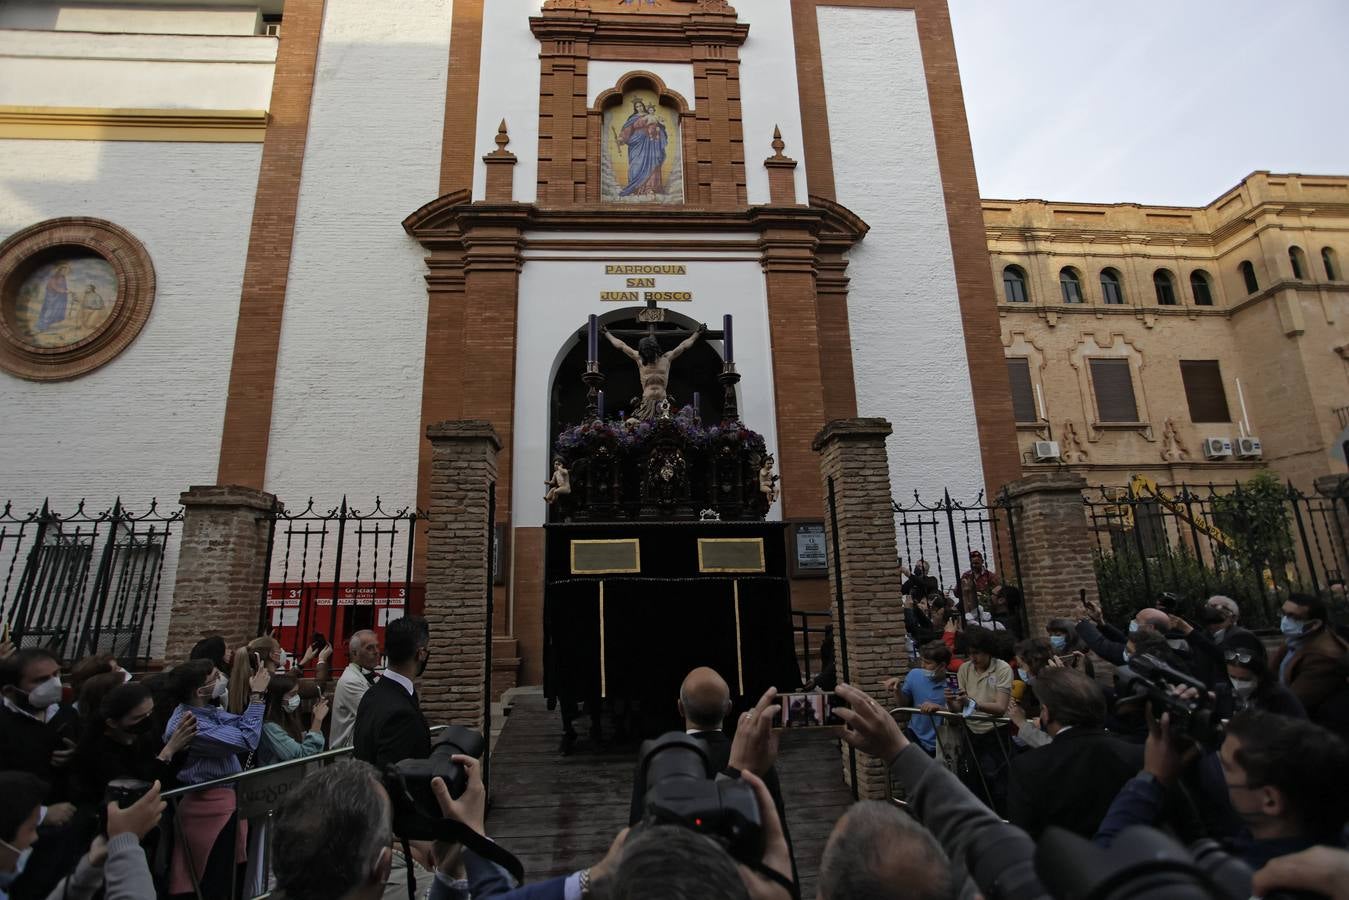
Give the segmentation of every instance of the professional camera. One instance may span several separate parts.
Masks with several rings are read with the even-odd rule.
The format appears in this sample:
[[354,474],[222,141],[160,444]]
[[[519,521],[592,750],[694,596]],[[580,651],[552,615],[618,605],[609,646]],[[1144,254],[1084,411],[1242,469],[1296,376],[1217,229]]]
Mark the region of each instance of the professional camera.
[[702,742],[683,733],[672,732],[643,743],[640,750],[639,782],[645,786],[644,823],[677,825],[714,838],[725,847],[732,858],[747,864],[757,863],[763,855],[764,837],[756,795],[749,785],[739,780],[717,781],[710,777],[707,752]]
[[[1044,887],[1057,900],[1125,900],[1129,898],[1162,897],[1178,900],[1244,900],[1251,896],[1252,867],[1222,850],[1214,840],[1199,841],[1189,851],[1163,832],[1147,826],[1134,826],[1121,832],[1107,850],[1067,830],[1051,826],[1040,839],[1035,855],[1035,866]],[[1266,895],[1266,900],[1291,896],[1281,892]]]
[[[1129,658],[1127,665],[1116,671],[1117,705],[1146,700],[1152,710],[1152,714],[1159,719],[1163,713],[1169,713],[1171,734],[1189,738],[1210,749],[1216,749],[1223,741],[1223,719],[1206,684],[1199,680],[1170,666],[1152,654],[1142,654]],[[1197,695],[1191,698],[1179,697],[1173,688],[1193,688]]]
[[453,798],[461,797],[467,786],[467,774],[463,766],[451,760],[453,755],[464,755],[480,759],[485,748],[485,741],[480,733],[462,726],[448,726],[434,739],[430,753],[426,759],[405,759],[389,767],[385,777],[386,788],[393,801],[395,832],[409,839],[434,840],[436,827],[442,816],[431,788],[431,780],[437,776],[443,779]]

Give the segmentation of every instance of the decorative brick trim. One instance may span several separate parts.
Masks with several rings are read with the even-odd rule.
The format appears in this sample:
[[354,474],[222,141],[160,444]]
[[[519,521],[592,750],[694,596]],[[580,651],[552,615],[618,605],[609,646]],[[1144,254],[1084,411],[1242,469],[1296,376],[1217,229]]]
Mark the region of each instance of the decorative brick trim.
[[279,45],[247,254],[221,443],[217,483],[241,484],[261,489],[265,478],[282,318],[293,246],[294,230],[325,0],[288,0],[284,33]]
[[[477,153],[476,134],[482,39],[484,0],[455,0],[453,5],[441,157],[440,192],[444,195],[471,187],[473,179],[475,158]],[[428,351],[427,362],[432,358]]]
[[[125,350],[139,334],[149,318],[156,294],[156,278],[153,264],[143,244],[129,232],[113,223],[94,218],[68,217],[37,223],[12,235],[0,245],[0,369],[29,380],[51,381],[75,378],[104,365]],[[91,253],[103,259],[113,268],[118,284],[111,312],[101,326],[73,344],[57,347],[41,347],[31,343],[18,331],[15,310],[19,288],[37,267],[66,255]]]
[[785,146],[779,127],[775,125],[771,146],[775,154],[764,161],[764,165],[768,172],[770,187],[770,204],[777,206],[796,205],[795,172],[797,161],[782,154]]
[[[1020,477],[1021,469],[1008,380],[1000,342],[1000,330],[981,205],[946,0],[791,0],[809,193],[831,200],[836,198],[827,107],[816,10],[819,5],[911,10],[915,11],[938,155],[981,450],[987,496],[996,496],[1002,486]],[[839,365],[844,355],[837,323],[840,318],[837,294],[832,300],[830,344],[823,352]],[[846,386],[836,383],[830,392],[835,401],[846,403]],[[840,317],[846,322],[846,306]]]
[[483,160],[486,165],[486,177],[485,198],[487,202],[511,202],[513,198],[513,174],[517,159],[516,155],[505,149],[510,141],[506,121],[502,119],[495,140],[497,149],[483,156]]

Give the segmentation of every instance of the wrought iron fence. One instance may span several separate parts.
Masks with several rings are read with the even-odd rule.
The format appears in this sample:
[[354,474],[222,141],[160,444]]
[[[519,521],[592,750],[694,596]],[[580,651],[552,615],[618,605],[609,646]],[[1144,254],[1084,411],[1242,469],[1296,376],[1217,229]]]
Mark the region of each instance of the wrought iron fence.
[[1226,594],[1240,604],[1243,625],[1258,627],[1276,625],[1283,598],[1292,591],[1319,593],[1344,580],[1347,560],[1343,515],[1349,512],[1349,499],[1310,496],[1267,475],[1245,484],[1163,487],[1137,476],[1124,487],[1095,486],[1084,493],[1089,525],[1095,537],[1096,573],[1106,616],[1122,621],[1140,607],[1152,604],[1162,591],[1175,593],[1191,614],[1212,594]]
[[272,515],[268,563],[269,578],[260,598],[259,631],[269,630],[289,653],[301,659],[317,633],[335,645],[331,664],[334,670],[346,664],[348,639],[356,632],[367,628],[381,633],[390,620],[421,611],[425,587],[412,581],[418,515],[410,506],[386,511],[377,496],[373,510],[363,511],[350,505],[345,495],[338,506],[325,510],[315,507],[313,497],[299,512],[292,512],[279,503]]
[[[935,579],[938,590],[957,595],[962,576],[971,572],[971,555],[976,552],[981,555],[993,581],[1004,586],[1016,586],[1026,597],[1031,589],[1023,577],[1014,518],[1014,502],[1003,495],[988,503],[982,491],[970,504],[956,501],[944,490],[942,499],[929,505],[915,491],[912,503],[904,506],[891,499],[895,516],[897,548],[903,565],[912,572],[919,561],[927,563],[928,577]],[[1025,605],[1023,601],[1012,614],[1022,634],[1026,634]],[[990,579],[983,578],[979,587],[981,595]]]
[[176,553],[175,541],[183,515],[181,508],[166,516],[153,499],[143,514],[124,507],[119,497],[109,509],[92,513],[83,499],[70,514],[61,514],[45,500],[40,509],[17,514],[9,501],[0,513],[0,566],[4,566],[0,602],[0,625],[18,647],[46,647],[68,663],[90,653],[113,652],[121,662],[145,665],[153,654],[160,620],[159,597],[167,559]]

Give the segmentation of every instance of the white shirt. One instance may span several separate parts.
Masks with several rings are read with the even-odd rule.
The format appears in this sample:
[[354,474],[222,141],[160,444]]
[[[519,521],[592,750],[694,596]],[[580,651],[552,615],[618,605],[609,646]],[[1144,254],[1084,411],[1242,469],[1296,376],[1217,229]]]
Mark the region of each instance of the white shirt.
[[415,692],[415,688],[412,681],[391,669],[386,669],[382,675],[382,677],[390,679],[404,688],[411,697]]
[[353,663],[345,668],[336,685],[332,710],[332,721],[330,735],[332,749],[338,749],[352,746],[354,739],[354,729],[357,713],[361,700],[370,686],[363,668]]

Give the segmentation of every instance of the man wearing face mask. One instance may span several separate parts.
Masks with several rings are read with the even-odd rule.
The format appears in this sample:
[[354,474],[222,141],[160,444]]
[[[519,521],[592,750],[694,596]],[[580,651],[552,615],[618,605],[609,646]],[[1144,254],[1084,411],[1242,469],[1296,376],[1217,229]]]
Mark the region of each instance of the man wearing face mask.
[[[1087,608],[1090,618],[1081,620],[1077,626],[1077,634],[1086,644],[1088,648],[1116,666],[1126,663],[1127,637],[1103,621],[1099,606],[1089,600]],[[1170,626],[1170,616],[1164,611],[1154,608],[1144,608],[1138,612],[1129,624],[1129,635],[1143,631],[1153,631],[1164,635]]]
[[1094,835],[1120,788],[1136,774],[1142,762],[1141,748],[1126,743],[1105,730],[1106,699],[1100,685],[1082,673],[1066,668],[1044,667],[1036,678],[1035,689],[1041,705],[1040,728],[1055,738],[1051,744],[1015,757],[1011,763],[1008,793],[1008,819],[1037,839],[1049,825],[1057,825],[1089,838]]
[[1281,630],[1287,645],[1277,651],[1270,662],[1280,682],[1292,691],[1313,721],[1320,721],[1320,707],[1344,688],[1346,676],[1344,661],[1349,645],[1330,625],[1328,610],[1324,601],[1313,595],[1292,593],[1282,606]]

